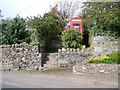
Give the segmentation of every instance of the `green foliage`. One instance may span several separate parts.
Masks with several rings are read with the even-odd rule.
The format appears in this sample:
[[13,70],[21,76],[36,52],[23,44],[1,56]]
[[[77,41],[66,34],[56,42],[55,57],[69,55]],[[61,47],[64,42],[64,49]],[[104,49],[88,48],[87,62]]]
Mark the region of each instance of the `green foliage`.
[[13,44],[18,43],[19,44],[23,42],[25,42],[29,43],[30,41],[30,37],[29,39],[30,35],[30,34],[26,27],[26,20],[24,20],[24,19],[19,17],[19,16],[16,17],[12,19],[4,20],[2,20],[2,35],[1,40],[2,38],[2,44]]
[[81,45],[81,49],[85,49],[87,47],[85,45]]
[[[54,50],[53,43],[55,40],[59,40],[60,38],[61,33],[65,25],[65,23],[59,18],[55,15],[50,13],[46,13],[43,17],[39,16],[31,18],[29,18],[28,24],[29,28],[30,28],[34,29],[34,33],[33,33],[36,37],[34,38],[38,38],[35,40],[38,42],[38,46],[41,47],[43,47],[44,48],[46,52],[48,52],[52,50]],[[32,41],[34,41],[33,39]]]
[[119,65],[120,63],[120,52],[112,52],[109,56],[113,61],[118,63]]
[[25,42],[22,42],[21,45],[26,46],[30,45],[29,44]]
[[80,48],[81,45],[80,42],[82,40],[82,36],[78,30],[69,29],[65,31],[64,31],[62,35],[62,42],[64,47],[71,48]]
[[[94,24],[95,26],[95,23],[98,29],[97,28],[96,33],[100,34],[103,33],[101,34],[106,34],[110,35],[114,37],[116,37],[120,36],[120,33],[117,32],[119,32],[120,24],[120,20],[119,16],[120,12],[119,11],[120,9],[119,2],[85,2],[83,6],[82,16],[81,16],[83,19],[83,25],[89,29],[90,30],[92,25]],[[92,22],[95,21],[96,21],[96,23]]]

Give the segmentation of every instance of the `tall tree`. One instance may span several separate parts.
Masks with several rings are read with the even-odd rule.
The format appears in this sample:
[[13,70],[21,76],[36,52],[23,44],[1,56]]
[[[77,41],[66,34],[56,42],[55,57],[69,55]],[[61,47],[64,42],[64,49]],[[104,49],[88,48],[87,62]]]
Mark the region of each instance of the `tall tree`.
[[88,28],[89,30],[93,24],[97,24],[96,25],[98,29],[98,32],[99,34],[104,33],[114,36],[120,36],[120,33],[119,35],[118,31],[120,27],[120,16],[119,18],[120,10],[119,12],[120,8],[120,2],[84,2],[82,8],[83,6],[82,14],[83,22],[84,26]]
[[30,35],[30,34],[28,30],[27,29],[26,24],[26,20],[24,20],[24,19],[19,17],[18,15],[17,17],[16,17],[12,19],[2,20],[2,44],[13,44],[18,43],[19,44],[23,42],[25,42],[29,43],[30,41],[30,37],[29,39]]
[[66,21],[70,22],[68,21],[77,14],[78,15],[79,14],[78,10],[79,12],[81,8],[80,7],[80,3],[81,5],[80,0],[71,1],[67,1],[63,0],[65,1],[60,2],[55,5],[56,6],[52,8],[53,11],[53,8],[55,12],[56,10],[56,15],[58,16],[65,21]]

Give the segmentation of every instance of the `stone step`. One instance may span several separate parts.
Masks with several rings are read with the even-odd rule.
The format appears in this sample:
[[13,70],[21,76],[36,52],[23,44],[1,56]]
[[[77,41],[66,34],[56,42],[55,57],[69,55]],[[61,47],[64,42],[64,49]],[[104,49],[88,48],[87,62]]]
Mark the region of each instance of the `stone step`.
[[47,56],[48,58],[48,60],[46,61],[44,61],[44,63],[43,67],[46,68],[53,68],[57,67],[58,55],[58,53],[51,53]]
[[52,60],[52,59],[48,61],[47,60],[45,65],[44,63],[44,68],[53,68],[57,67],[57,60]]
[[49,66],[56,65],[57,64],[57,60],[56,62],[47,61],[47,62],[48,63],[44,64],[44,68],[45,66]]

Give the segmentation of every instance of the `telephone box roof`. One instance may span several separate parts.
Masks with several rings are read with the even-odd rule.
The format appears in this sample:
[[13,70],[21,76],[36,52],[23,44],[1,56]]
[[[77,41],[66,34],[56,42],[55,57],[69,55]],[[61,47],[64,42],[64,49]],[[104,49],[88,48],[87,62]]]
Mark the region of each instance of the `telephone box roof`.
[[83,19],[79,17],[72,17],[74,18],[70,18],[73,19]]

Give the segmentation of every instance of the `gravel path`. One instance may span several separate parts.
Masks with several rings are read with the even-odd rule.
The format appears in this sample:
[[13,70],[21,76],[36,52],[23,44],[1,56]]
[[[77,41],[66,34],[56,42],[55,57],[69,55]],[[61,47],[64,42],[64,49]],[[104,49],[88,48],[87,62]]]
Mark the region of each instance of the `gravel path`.
[[9,84],[13,85],[17,87],[28,88],[118,88],[118,74],[85,74],[75,75],[71,73],[73,72],[66,72],[52,73],[48,73],[48,74],[36,72],[34,73],[33,71],[33,73],[22,71],[3,71],[2,74],[2,82],[5,84]]

